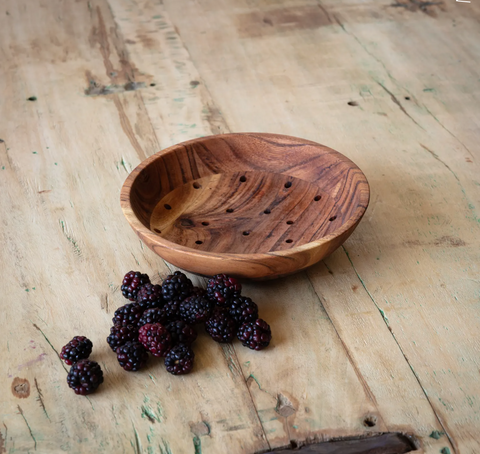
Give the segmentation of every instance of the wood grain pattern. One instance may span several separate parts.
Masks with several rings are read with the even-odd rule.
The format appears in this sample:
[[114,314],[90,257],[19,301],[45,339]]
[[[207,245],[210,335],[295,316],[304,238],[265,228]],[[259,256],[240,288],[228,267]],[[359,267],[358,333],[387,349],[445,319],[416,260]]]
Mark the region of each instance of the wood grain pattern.
[[192,272],[208,275],[218,274],[227,271],[235,276],[249,278],[272,278],[292,273],[316,263],[335,250],[354,230],[368,206],[369,188],[365,177],[358,167],[339,153],[311,141],[271,134],[225,134],[200,139],[177,145],[155,155],[140,164],[125,181],[121,195],[122,208],[128,220],[141,239],[155,252],[170,262]]

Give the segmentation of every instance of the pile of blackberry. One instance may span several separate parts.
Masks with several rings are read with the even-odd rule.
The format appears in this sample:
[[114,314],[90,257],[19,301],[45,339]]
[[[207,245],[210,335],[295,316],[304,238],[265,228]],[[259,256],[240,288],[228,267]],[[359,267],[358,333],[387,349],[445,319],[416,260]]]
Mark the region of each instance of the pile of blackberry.
[[167,371],[175,375],[187,374],[193,369],[194,360],[193,343],[197,337],[196,325],[204,324],[206,332],[217,342],[224,343],[232,342],[236,335],[243,345],[255,350],[260,350],[268,346],[271,339],[270,325],[258,318],[258,306],[249,298],[241,295],[242,287],[236,279],[223,274],[216,275],[208,281],[207,290],[195,287],[185,274],[178,271],[166,277],[161,285],[151,283],[149,276],[138,271],[130,271],[125,276],[122,283],[122,293],[130,302],[117,309],[112,320],[113,324],[106,342],[116,354],[120,365],[127,371],[137,371],[145,366],[150,355],[163,358]]

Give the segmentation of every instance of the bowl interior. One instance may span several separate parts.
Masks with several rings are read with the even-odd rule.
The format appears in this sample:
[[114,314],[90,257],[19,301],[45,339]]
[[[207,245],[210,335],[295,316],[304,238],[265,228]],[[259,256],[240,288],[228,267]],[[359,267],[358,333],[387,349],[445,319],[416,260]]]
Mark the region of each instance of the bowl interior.
[[287,250],[321,239],[335,232],[355,216],[359,207],[366,208],[365,194],[361,184],[367,185],[364,175],[351,161],[331,149],[302,139],[266,134],[230,134],[228,135],[207,137],[175,146],[153,156],[141,165],[133,179],[130,194],[130,204],[135,215],[146,228],[157,235],[159,239],[199,251],[240,254],[264,253]]

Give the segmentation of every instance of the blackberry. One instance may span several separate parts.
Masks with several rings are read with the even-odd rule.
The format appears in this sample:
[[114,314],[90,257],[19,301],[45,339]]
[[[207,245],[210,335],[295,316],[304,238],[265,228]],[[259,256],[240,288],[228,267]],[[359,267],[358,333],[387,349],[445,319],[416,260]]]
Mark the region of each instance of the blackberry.
[[183,344],[176,344],[168,353],[165,358],[165,365],[168,372],[174,375],[181,375],[189,373],[193,367],[194,357],[194,353],[190,346]]
[[142,343],[136,341],[134,342],[128,342],[122,346],[118,347],[116,351],[117,357],[118,362],[123,369],[127,371],[137,371],[141,369],[146,363],[148,359],[148,354]]
[[158,307],[162,307],[164,304],[162,293],[162,289],[161,285],[148,283],[142,286],[138,291],[136,301],[139,305],[145,309],[155,308]]
[[138,339],[149,352],[154,356],[158,357],[165,356],[171,347],[172,345],[172,341],[170,333],[163,325],[158,323],[154,324],[146,324],[139,329],[139,335]]
[[227,302],[227,307],[230,315],[238,326],[241,326],[243,323],[252,322],[258,319],[258,308],[257,304],[247,297],[238,296],[240,297],[233,298]]
[[106,338],[107,342],[112,350],[115,351],[119,347],[130,341],[134,341],[138,340],[138,327],[134,325],[128,325],[124,326],[119,324],[113,326],[110,330],[110,335]]
[[137,325],[139,320],[142,316],[145,310],[137,303],[129,303],[123,306],[122,306],[115,311],[112,321],[114,325],[118,324],[123,326],[130,325]]
[[167,324],[166,327],[170,334],[172,339],[172,345],[175,345],[179,343],[190,345],[196,340],[197,336],[197,332],[188,324],[181,320],[176,320],[178,321],[173,321]]
[[135,301],[138,293],[139,288],[145,284],[150,283],[150,279],[148,275],[139,273],[141,272],[129,271],[124,277],[122,283],[121,290],[124,297],[132,301]]
[[194,296],[189,297],[180,303],[179,310],[180,318],[186,322],[190,324],[195,324],[205,322],[210,316],[213,308],[210,300],[203,296]]
[[208,281],[207,290],[210,299],[214,300],[219,305],[224,305],[226,301],[231,298],[239,297],[242,288],[240,284],[237,279],[228,276],[224,274],[219,274],[214,276]]
[[176,320],[180,318],[179,311],[180,301],[176,300],[174,300],[165,304],[165,306],[161,309],[164,319],[168,321],[172,321]]
[[178,298],[183,299],[189,296],[193,288],[193,284],[187,276],[179,271],[177,271],[172,275],[168,275],[164,281],[162,287],[162,292],[165,302],[171,301]]
[[93,393],[104,380],[102,370],[98,363],[90,360],[83,359],[74,364],[71,368],[67,376],[67,382],[70,388],[74,390],[76,394],[85,395]]
[[239,329],[237,333],[237,336],[244,346],[246,346],[251,349],[257,350],[261,350],[269,345],[272,337],[270,327],[263,319],[258,319],[253,322],[248,322],[243,324]]
[[235,322],[229,315],[227,311],[216,309],[211,316],[205,324],[205,328],[207,332],[212,338],[215,341],[221,343],[227,343],[231,342],[234,338],[236,331],[237,326]]
[[67,365],[72,365],[80,360],[85,359],[89,357],[92,351],[93,345],[91,341],[87,338],[83,336],[76,336],[62,348],[60,356],[64,361]]
[[167,320],[165,314],[165,310],[162,308],[152,308],[145,311],[141,317],[138,322],[138,328],[146,324],[152,324],[156,323],[165,324]]

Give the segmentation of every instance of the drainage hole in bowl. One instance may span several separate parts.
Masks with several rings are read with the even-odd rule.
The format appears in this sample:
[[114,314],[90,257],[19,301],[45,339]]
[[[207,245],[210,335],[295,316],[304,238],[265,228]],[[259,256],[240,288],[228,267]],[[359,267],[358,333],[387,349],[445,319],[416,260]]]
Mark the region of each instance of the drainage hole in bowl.
[[196,241],[194,242],[199,245],[203,244],[203,241],[198,240]]
[[293,240],[292,239],[288,239],[287,238],[286,243],[290,243],[289,244],[293,242]]
[[245,176],[241,176],[240,179],[241,182],[246,182],[246,177]]
[[336,220],[337,216],[331,216],[333,217],[329,218],[330,223],[331,222],[335,220]]
[[201,187],[199,183],[198,182],[194,182],[193,185],[193,186],[195,189],[199,189]]
[[234,210],[231,208],[229,208],[225,210],[227,211],[225,212],[229,213],[233,213]]
[[270,214],[271,212],[271,210],[270,209],[266,209],[265,211],[264,209],[264,214]]
[[250,233],[250,231],[244,231],[243,234],[244,236],[248,236]]
[[321,200],[321,196],[319,195],[317,195],[314,199],[314,201],[320,201]]
[[293,223],[295,222],[290,220],[286,222],[289,226],[290,225],[295,224]]
[[155,228],[153,229],[154,231],[155,232],[159,234],[161,234],[161,231],[159,229]]
[[288,189],[289,188],[293,185],[292,184],[291,182],[286,182],[284,186],[284,187]]
[[203,224],[201,225],[208,226],[209,224],[209,222],[205,221],[201,223]]
[[164,208],[168,210],[171,210],[172,207],[168,204],[164,204]]

